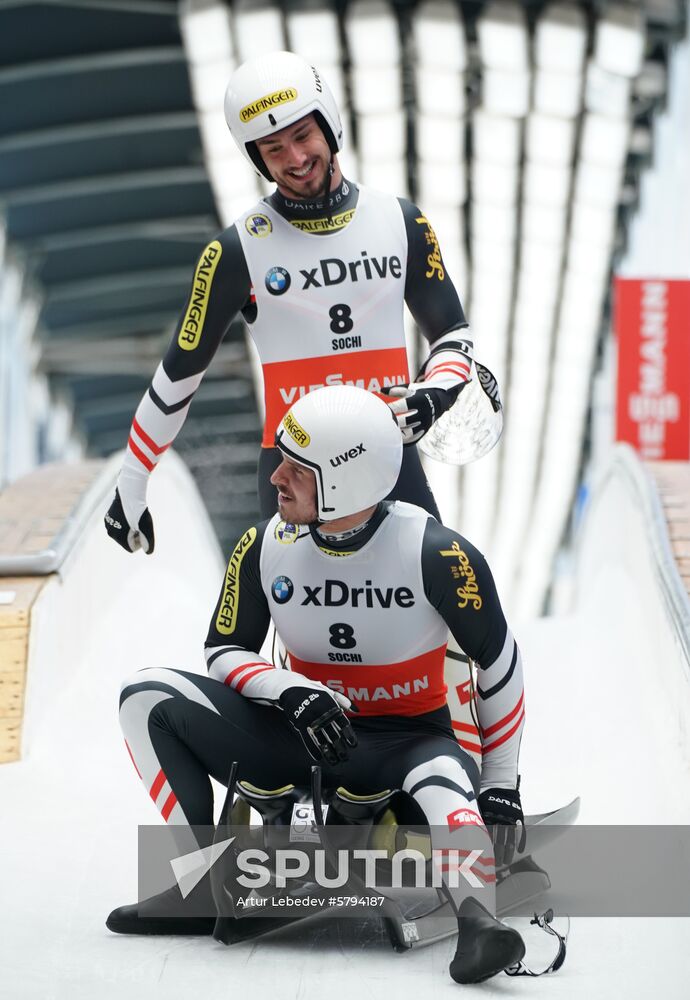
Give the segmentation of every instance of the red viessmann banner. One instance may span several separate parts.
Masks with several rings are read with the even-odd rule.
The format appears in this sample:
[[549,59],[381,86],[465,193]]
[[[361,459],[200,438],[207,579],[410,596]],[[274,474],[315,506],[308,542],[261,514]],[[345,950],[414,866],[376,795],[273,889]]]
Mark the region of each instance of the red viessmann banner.
[[614,326],[618,344],[618,361],[616,439],[630,443],[645,460],[690,460],[690,280],[628,279],[617,277],[615,281]]

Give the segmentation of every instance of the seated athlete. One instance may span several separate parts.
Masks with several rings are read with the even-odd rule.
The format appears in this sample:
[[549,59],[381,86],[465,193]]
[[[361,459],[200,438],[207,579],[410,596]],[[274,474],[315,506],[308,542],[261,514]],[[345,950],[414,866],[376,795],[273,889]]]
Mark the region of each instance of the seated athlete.
[[[518,962],[525,952],[520,934],[493,918],[495,895],[494,849],[483,822],[503,825],[502,849],[523,817],[518,788],[518,749],[524,721],[522,666],[519,651],[503,615],[491,573],[483,557],[468,541],[417,506],[384,500],[398,476],[402,453],[401,435],[388,406],[374,395],[352,386],[319,389],[297,401],[281,422],[275,439],[283,459],[271,478],[278,491],[278,514],[246,531],[232,553],[206,641],[207,677],[167,668],[140,671],[123,684],[120,707],[121,726],[138,773],[168,823],[211,828],[213,821],[212,777],[225,784],[231,762],[239,761],[238,778],[268,790],[288,784],[309,785],[312,762],[322,762],[324,785],[367,795],[389,788],[407,792],[420,807],[435,836],[461,849],[464,831],[485,837],[486,849],[474,869],[484,886],[475,895],[447,886],[458,916],[459,941],[449,972],[457,983],[479,982]],[[457,743],[451,730],[443,670],[447,630],[479,665],[478,709],[484,756],[481,777],[473,760]],[[213,933],[214,917],[160,917],[161,897],[113,910],[106,925],[119,933]],[[259,655],[271,618],[290,658],[290,670],[278,669]],[[175,886],[168,894],[179,912],[180,892]]]

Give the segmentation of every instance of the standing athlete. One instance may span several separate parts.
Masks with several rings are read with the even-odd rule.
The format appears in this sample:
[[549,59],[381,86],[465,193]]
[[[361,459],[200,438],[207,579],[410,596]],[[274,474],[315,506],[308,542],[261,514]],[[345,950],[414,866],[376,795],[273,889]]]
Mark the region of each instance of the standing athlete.
[[[362,795],[398,788],[412,797],[430,826],[432,843],[461,852],[468,836],[479,837],[485,849],[472,869],[483,885],[475,894],[447,885],[458,916],[459,941],[449,972],[456,982],[479,982],[518,962],[525,952],[520,935],[493,918],[495,877],[494,848],[483,823],[500,824],[504,835],[496,840],[496,861],[509,861],[517,825],[524,823],[518,787],[518,750],[525,716],[520,652],[504,618],[490,571],[481,554],[466,540],[415,505],[385,500],[399,475],[403,448],[400,434],[389,408],[376,396],[355,387],[322,388],[297,401],[282,420],[276,438],[281,461],[271,478],[278,491],[278,513],[244,532],[232,554],[205,645],[209,677],[168,669],[142,670],[124,682],[120,703],[120,723],[137,772],[168,823],[209,828],[213,821],[212,776],[225,784],[231,761],[239,761],[238,777],[266,790],[292,784],[308,785],[312,760],[322,761],[324,785]],[[456,743],[451,729],[443,670],[447,630],[479,664],[479,714],[484,754],[481,777],[472,758]],[[108,928],[119,933],[212,933],[215,919],[180,916],[180,893],[175,886],[164,895],[177,916],[161,917],[162,897],[117,909],[108,917]],[[280,670],[259,655],[271,617],[290,657],[291,670]]]
[[[146,498],[149,475],[181,429],[196,391],[234,317],[241,311],[256,345],[263,369],[266,408],[265,429],[259,463],[259,494],[262,517],[275,513],[275,494],[269,479],[281,460],[272,438],[283,415],[297,399],[322,385],[354,384],[375,392],[388,389],[406,447],[400,476],[391,496],[417,504],[439,517],[414,444],[455,401],[470,376],[472,345],[460,300],[446,271],[436,235],[422,212],[407,200],[374,191],[343,178],[337,156],[344,140],[340,115],[329,88],[316,69],[292,53],[278,51],[247,61],[233,73],[224,106],[229,130],[242,153],[261,175],[276,184],[275,192],[252,207],[205,247],[196,267],[188,300],[168,349],[135,413],[115,497],[106,517],[106,531],[128,551],[154,551],[154,529]],[[404,337],[403,308],[406,303],[430,348],[416,382],[411,383]]]

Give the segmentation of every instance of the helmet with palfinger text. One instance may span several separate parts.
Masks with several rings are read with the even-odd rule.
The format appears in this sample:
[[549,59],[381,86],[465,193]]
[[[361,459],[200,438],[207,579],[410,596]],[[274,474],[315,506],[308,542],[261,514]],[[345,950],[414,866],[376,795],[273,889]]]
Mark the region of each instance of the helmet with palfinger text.
[[373,506],[389,494],[397,482],[402,462],[402,438],[390,407],[373,393],[354,386],[339,385],[320,388],[299,399],[286,414],[276,430],[276,445],[284,455],[315,472],[318,520],[333,521]]
[[256,146],[256,140],[267,137],[313,113],[334,156],[343,146],[343,131],[339,111],[329,87],[316,68],[294,53],[284,51],[269,53],[247,60],[233,74],[226,90],[224,106],[226,122],[237,146],[248,161],[269,181],[273,180]]

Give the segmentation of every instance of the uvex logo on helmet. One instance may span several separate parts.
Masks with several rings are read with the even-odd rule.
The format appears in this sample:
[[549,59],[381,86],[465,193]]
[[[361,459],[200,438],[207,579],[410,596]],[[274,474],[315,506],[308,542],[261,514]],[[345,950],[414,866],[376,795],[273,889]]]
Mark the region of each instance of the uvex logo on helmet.
[[296,88],[288,88],[265,95],[252,103],[243,107],[239,113],[240,120],[245,123],[249,122],[260,114],[273,108],[278,105],[293,101],[297,99],[298,93]]
[[367,451],[362,441],[360,444],[342,453],[330,458],[330,464],[335,468],[346,463]]

